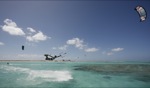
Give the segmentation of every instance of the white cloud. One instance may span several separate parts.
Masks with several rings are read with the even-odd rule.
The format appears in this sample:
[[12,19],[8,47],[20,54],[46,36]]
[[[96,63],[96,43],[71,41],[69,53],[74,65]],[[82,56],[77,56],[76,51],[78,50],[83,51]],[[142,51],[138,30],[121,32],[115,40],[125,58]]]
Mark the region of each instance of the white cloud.
[[5,18],[4,23],[9,26],[17,27],[17,24],[10,19],[6,19]]
[[28,27],[27,26],[27,31],[28,29],[31,33],[35,33],[37,31],[33,29],[34,28]]
[[111,50],[115,52],[123,51],[125,49],[123,48],[115,48]]
[[65,46],[58,47],[58,49],[63,50],[67,50],[68,45],[63,45]]
[[22,58],[20,59],[31,60],[37,60],[42,58],[43,60],[44,58],[44,56],[43,55],[33,54],[18,54],[18,56],[17,54],[15,58],[18,59]]
[[68,45],[62,45],[64,46],[56,47],[52,47],[53,50],[58,50],[56,49],[63,50],[67,50]]
[[111,51],[107,52],[108,51],[103,51],[102,54],[105,55],[109,56],[115,54]]
[[83,43],[86,43],[82,40],[78,38],[74,38],[69,40],[66,42],[68,45],[73,45],[77,48],[85,51],[86,52],[95,52],[99,50],[96,48],[87,48],[89,47],[85,44]]
[[56,47],[52,47],[53,51],[54,50],[58,49]]
[[40,31],[39,32],[32,36],[27,36],[26,39],[31,42],[35,42],[44,41],[48,39],[49,38],[51,38],[45,35]]
[[21,36],[25,35],[24,31],[20,28],[16,26],[18,25],[10,19],[5,19],[4,21],[5,25],[1,26],[2,30],[9,33],[10,35],[14,35],[19,36],[17,35]]
[[80,38],[74,38],[72,39],[67,41],[66,43],[69,45],[76,45],[74,46],[80,49],[82,49],[87,45],[82,44],[84,43],[84,41],[79,39]]
[[23,37],[27,39],[25,40],[28,40],[30,42],[35,42],[44,41],[50,38],[51,37],[49,37],[45,35],[40,31],[38,32],[34,29],[30,27],[27,27],[28,33],[24,33],[24,32],[21,27],[20,29],[15,22],[14,22],[10,19],[5,19],[4,21],[4,25],[2,26],[0,26],[1,29],[2,27],[2,30],[10,34],[11,35],[19,36],[23,36]]
[[107,55],[109,56],[115,54],[112,52],[108,52]]
[[108,52],[101,52],[104,54],[109,55],[107,56],[113,55],[124,50],[124,48],[112,48],[114,49],[110,49],[112,50]]
[[0,42],[0,45],[4,45],[4,43],[2,42]]
[[13,58],[13,60],[45,60],[45,56],[42,54],[31,54],[33,53],[29,54],[23,54],[19,53],[21,54],[17,54],[9,55],[10,54],[6,55],[2,55],[0,59],[5,60],[10,60],[10,58]]
[[99,50],[96,48],[88,48],[84,50],[87,52],[95,52]]

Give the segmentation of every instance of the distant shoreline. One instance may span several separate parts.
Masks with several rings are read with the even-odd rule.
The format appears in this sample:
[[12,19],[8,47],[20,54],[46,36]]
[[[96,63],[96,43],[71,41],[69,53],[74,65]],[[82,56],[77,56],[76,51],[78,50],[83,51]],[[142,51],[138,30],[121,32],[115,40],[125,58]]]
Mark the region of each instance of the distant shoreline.
[[52,60],[54,61],[50,60],[0,60],[0,62],[72,62],[74,61],[69,61],[65,60],[67,61],[59,60]]
[[20,62],[18,61],[28,62],[37,61],[35,62],[41,61],[45,62],[47,60],[0,60],[0,62]]
[[64,60],[52,60],[54,61],[48,60],[0,60],[0,62],[95,62],[100,63],[98,62],[103,63],[150,63],[150,61],[74,61],[68,60],[70,61],[66,60],[62,61]]

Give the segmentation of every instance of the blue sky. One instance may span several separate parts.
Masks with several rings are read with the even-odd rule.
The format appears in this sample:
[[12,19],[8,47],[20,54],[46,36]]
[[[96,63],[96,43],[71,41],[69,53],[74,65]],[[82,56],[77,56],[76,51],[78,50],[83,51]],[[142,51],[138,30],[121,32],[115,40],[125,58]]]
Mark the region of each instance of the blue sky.
[[[46,1],[48,0],[42,1],[24,1],[0,1],[0,59],[3,60],[9,59],[13,60],[17,59],[22,60],[22,59],[43,60],[45,59],[44,54],[47,53],[54,55],[54,54],[58,54],[62,52],[67,52],[64,58],[58,58],[61,59],[66,59],[86,61],[140,61],[150,61],[150,18],[149,14],[150,10],[149,5],[150,5],[150,1],[118,1],[96,1],[98,0],[92,1],[52,1]],[[134,9],[139,5],[143,6],[147,12],[147,18],[145,22],[140,22],[140,18],[138,14]],[[20,50],[22,45],[25,45],[25,51]]]

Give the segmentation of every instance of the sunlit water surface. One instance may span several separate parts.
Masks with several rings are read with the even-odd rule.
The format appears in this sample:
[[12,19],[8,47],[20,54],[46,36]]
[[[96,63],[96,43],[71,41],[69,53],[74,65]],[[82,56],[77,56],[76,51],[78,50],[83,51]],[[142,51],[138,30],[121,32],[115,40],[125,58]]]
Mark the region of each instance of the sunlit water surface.
[[62,87],[66,88],[81,87],[111,87],[109,88],[116,87],[122,88],[125,87],[131,87],[138,88],[136,87],[147,88],[145,87],[150,88],[150,64],[148,63],[120,63],[112,63],[92,62],[9,62],[9,66],[6,62],[0,62],[0,87],[54,87]]

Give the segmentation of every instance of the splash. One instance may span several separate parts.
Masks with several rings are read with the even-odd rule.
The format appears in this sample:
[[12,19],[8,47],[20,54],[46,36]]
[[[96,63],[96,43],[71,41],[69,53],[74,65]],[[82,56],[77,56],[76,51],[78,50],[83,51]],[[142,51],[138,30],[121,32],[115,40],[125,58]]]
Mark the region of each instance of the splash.
[[44,82],[57,82],[68,81],[74,78],[72,77],[71,72],[67,71],[60,71],[46,70],[34,70],[27,68],[17,67],[11,66],[1,65],[0,68],[1,69],[5,70],[9,72],[13,72],[25,74],[27,76],[23,76],[26,78],[18,78],[19,82],[20,81],[24,79],[27,81],[34,82],[39,83],[37,84]]
[[67,81],[71,79],[72,79],[72,77],[69,71],[57,71],[45,70],[35,71],[37,70],[33,70],[29,72],[29,74],[28,79],[31,80],[39,79],[39,78],[46,81]]
[[27,68],[16,67],[12,66],[1,65],[0,68],[1,69],[11,72],[17,72],[26,73],[31,70]]

